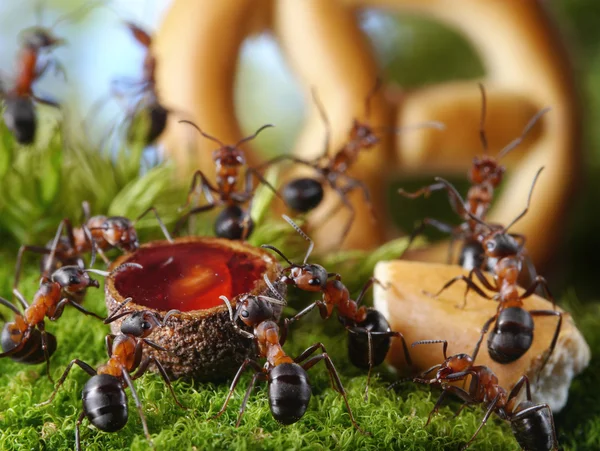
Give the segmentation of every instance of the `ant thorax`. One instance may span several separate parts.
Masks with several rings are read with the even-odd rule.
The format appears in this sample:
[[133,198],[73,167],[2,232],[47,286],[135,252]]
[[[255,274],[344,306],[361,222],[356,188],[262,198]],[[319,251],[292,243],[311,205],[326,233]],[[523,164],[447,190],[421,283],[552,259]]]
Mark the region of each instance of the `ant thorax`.
[[487,213],[491,206],[493,195],[493,188],[491,184],[486,183],[484,184],[479,184],[471,186],[467,194],[467,198],[465,207],[475,216],[482,219]]

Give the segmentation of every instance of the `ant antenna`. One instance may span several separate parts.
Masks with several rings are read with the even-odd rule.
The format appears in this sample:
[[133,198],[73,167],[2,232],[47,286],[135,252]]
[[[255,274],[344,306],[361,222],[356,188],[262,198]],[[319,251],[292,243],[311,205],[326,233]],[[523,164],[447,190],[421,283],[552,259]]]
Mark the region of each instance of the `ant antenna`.
[[97,1],[93,2],[87,2],[71,11],[59,17],[52,25],[49,29],[54,29],[57,25],[66,20],[71,19],[76,16],[80,13],[86,13],[98,6],[107,6],[104,1]]
[[376,92],[379,90],[382,84],[382,79],[379,75],[376,79],[376,80],[374,85],[368,93],[366,98],[365,101],[365,115],[367,119],[370,117],[371,108],[371,101]]
[[478,83],[479,88],[481,92],[481,114],[479,132],[480,139],[483,149],[483,153],[487,155],[489,150],[487,138],[485,130],[485,123],[487,106],[487,102],[485,89],[482,83]]
[[433,340],[424,340],[413,342],[411,346],[412,347],[423,344],[432,344],[443,343],[443,349],[442,347],[444,358],[446,361],[447,359],[447,350],[448,344],[447,340],[435,339]]
[[243,143],[252,140],[258,136],[264,129],[274,127],[274,125],[270,124],[266,124],[262,126],[254,133],[255,134],[246,137],[237,142],[234,147],[236,148],[242,144]]
[[251,333],[246,331],[238,327],[235,321],[237,317],[237,310],[236,308],[236,313],[234,317],[233,310],[231,304],[229,300],[226,296],[222,295],[219,298],[224,301],[226,305],[229,312],[230,319],[236,332],[247,338],[253,339],[256,337]]
[[[271,292],[275,295],[277,299],[274,299],[274,298],[261,295],[260,298],[267,300],[272,303],[279,305],[284,305],[284,307],[287,303],[285,299],[283,297],[276,289],[271,282],[268,277],[265,273],[263,277],[265,282],[269,288]],[[276,300],[278,301],[276,302],[272,302]]]
[[293,227],[296,231],[298,233],[307,241],[309,242],[309,246],[306,253],[303,263],[305,265],[307,261],[314,248],[314,244],[313,240],[304,233],[301,229],[291,218],[284,214],[282,216],[285,221]]
[[168,311],[163,318],[162,323],[160,323],[160,326],[163,327],[165,326],[167,321],[171,316],[182,313],[181,311],[176,309],[171,309],[173,310]]
[[286,261],[289,265],[293,267],[298,266],[292,262],[277,248],[275,246],[263,244],[262,246],[261,244],[261,248],[263,248],[271,250],[275,252]]
[[542,116],[552,109],[550,107],[546,107],[534,115],[528,123],[520,136],[512,141],[506,146],[498,153],[497,160],[499,160],[514,149],[519,146],[527,135]]
[[185,123],[192,126],[204,137],[217,143],[222,147],[226,147],[226,146],[223,142],[216,138],[212,136],[205,133],[201,128],[191,121],[187,120],[180,120],[179,123]]
[[125,305],[132,301],[133,297],[128,297],[119,304],[109,315],[103,322],[106,324],[112,323],[115,320],[128,314],[134,313],[132,312],[126,312],[116,317],[117,313],[121,311]]
[[226,296],[222,295],[219,297],[222,301],[223,300],[227,307],[229,313],[230,319],[233,323],[235,321],[234,318],[233,310],[231,304],[229,300]]
[[544,169],[543,165],[537,172],[532,183],[529,193],[526,207],[524,209],[510,224],[503,229],[503,233],[505,233],[528,212],[534,188],[539,177],[541,173]]
[[141,269],[144,267],[138,263],[128,262],[129,263],[124,263],[117,267],[112,272],[95,269],[88,268],[83,270],[84,272],[97,274],[102,276],[107,277],[111,275],[122,271],[128,268],[132,268]]

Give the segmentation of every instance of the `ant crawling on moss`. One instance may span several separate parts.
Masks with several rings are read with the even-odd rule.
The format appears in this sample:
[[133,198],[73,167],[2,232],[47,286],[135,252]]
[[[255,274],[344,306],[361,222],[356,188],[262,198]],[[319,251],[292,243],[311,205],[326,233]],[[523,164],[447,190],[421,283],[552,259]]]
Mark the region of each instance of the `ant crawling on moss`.
[[[430,423],[432,417],[439,409],[446,394],[450,393],[459,397],[464,403],[461,409],[468,405],[477,404],[485,404],[487,408],[486,412],[477,430],[463,448],[463,450],[469,447],[475,439],[493,412],[497,413],[501,418],[510,422],[513,433],[520,446],[525,450],[557,450],[558,446],[551,409],[547,404],[535,404],[532,400],[530,385],[527,376],[522,376],[509,393],[499,386],[498,378],[488,367],[481,365],[474,365],[477,349],[472,357],[467,354],[459,354],[448,357],[446,353],[448,344],[446,340],[426,340],[413,343],[412,346],[427,344],[443,343],[444,362],[432,367],[413,379],[415,382],[442,386],[442,392],[428,418],[426,426]],[[471,376],[468,391],[450,383],[460,381],[465,381]],[[526,400],[518,403],[517,399],[524,386],[526,390]],[[426,378],[427,374],[437,370],[435,376],[430,379]]]
[[[254,224],[250,215],[252,199],[254,195],[253,174],[262,183],[278,195],[274,187],[253,168],[246,168],[243,192],[237,189],[240,178],[240,172],[246,165],[245,153],[238,147],[244,143],[253,140],[261,131],[274,126],[270,124],[263,125],[253,134],[242,139],[233,145],[226,145],[218,139],[206,133],[191,121],[183,120],[178,122],[191,125],[204,137],[222,146],[213,152],[213,158],[216,169],[216,186],[212,184],[201,170],[196,171],[193,177],[186,203],[181,209],[187,208],[190,204],[193,195],[199,190],[201,190],[208,204],[193,208],[181,217],[175,227],[175,233],[177,233],[190,216],[208,211],[221,206],[226,206],[217,217],[215,223],[215,235],[232,240],[245,239],[253,232]],[[249,203],[245,210],[240,206]]]
[[[93,6],[95,4],[86,4],[57,19],[51,27],[36,26],[23,30],[20,35],[21,47],[18,58],[16,79],[13,86],[4,92],[0,91],[0,97],[4,102],[4,108],[3,118],[6,125],[19,143],[25,145],[32,144],[35,138],[37,126],[37,117],[34,102],[50,106],[60,110],[60,105],[55,101],[33,92],[33,85],[51,68],[60,73],[64,76],[65,72],[61,64],[53,57],[48,54],[65,43],[64,39],[54,36],[53,29],[57,26],[74,15]],[[38,22],[41,23],[41,6],[38,4]]]
[[495,157],[490,155],[485,129],[486,108],[487,104],[485,90],[482,84],[478,84],[482,100],[481,118],[479,132],[483,153],[483,157],[475,157],[468,175],[471,184],[466,197],[466,201],[456,196],[455,190],[449,189],[445,183],[440,182],[424,187],[413,193],[400,189],[399,193],[405,197],[412,199],[422,196],[428,197],[434,191],[445,190],[451,206],[464,222],[456,227],[431,218],[425,218],[413,232],[410,238],[411,243],[428,226],[432,226],[440,231],[451,235],[451,240],[448,251],[448,264],[452,263],[453,259],[454,244],[455,240],[462,240],[463,244],[459,256],[459,265],[468,270],[476,267],[486,270],[493,270],[495,260],[487,260],[484,250],[478,238],[482,231],[480,226],[470,215],[484,220],[492,204],[494,192],[501,183],[506,168],[500,164],[500,160],[520,145],[535,125],[551,108],[544,108],[532,117],[523,130],[520,136],[508,143]]
[[[27,251],[47,255],[42,260],[42,275],[47,275],[64,265],[72,265],[84,267],[82,255],[93,250],[99,254],[108,266],[110,261],[103,251],[116,248],[126,253],[134,252],[140,247],[136,227],[137,223],[150,212],[154,213],[158,223],[166,239],[172,243],[172,239],[166,227],[162,221],[155,207],[149,207],[133,221],[125,217],[117,216],[108,217],[103,215],[91,216],[89,203],[85,201],[82,205],[84,216],[84,223],[79,228],[74,228],[69,219],[63,219],[59,225],[59,229],[65,229],[65,236],[60,236],[53,254],[50,247],[23,245],[19,250],[16,267],[15,286],[18,280],[22,263],[23,254]],[[52,253],[52,258],[48,257]]]
[[158,327],[164,327],[168,318],[181,312],[177,310],[168,311],[161,320],[153,311],[119,311],[132,299],[127,297],[103,322],[107,324],[124,317],[119,335],[107,335],[105,341],[109,359],[106,364],[100,366],[96,369],[76,358],[69,363],[49,399],[37,405],[38,407],[50,404],[75,364],[91,376],[82,390],[83,410],[77,419],[75,437],[77,451],[81,450],[80,435],[80,426],[85,417],[97,428],[105,432],[116,432],[124,427],[128,420],[128,403],[124,388],[129,386],[141,419],[144,433],[150,445],[154,448],[146,421],[141,402],[132,382],[140,377],[148,370],[150,363],[155,365],[178,406],[185,409],[176,396],[167,374],[159,360],[154,357],[144,356],[144,345],[149,346],[160,351],[169,351],[147,338]]
[[[445,290],[459,280],[464,281],[467,285],[463,307],[469,290],[472,289],[484,298],[498,300],[499,304],[497,313],[486,321],[476,348],[476,353],[483,338],[491,324],[496,323],[488,338],[488,350],[492,359],[500,363],[510,363],[524,355],[532,344],[534,327],[533,316],[557,316],[558,320],[555,332],[540,371],[546,364],[556,344],[562,324],[562,313],[555,310],[536,310],[528,311],[523,308],[523,300],[532,295],[539,286],[544,288],[547,298],[556,304],[548,288],[546,279],[538,275],[530,286],[523,293],[519,293],[517,281],[523,266],[525,237],[518,234],[509,234],[508,230],[526,214],[529,208],[535,184],[544,167],[538,170],[532,184],[525,209],[507,226],[502,228],[488,224],[470,213],[471,218],[488,230],[480,235],[480,241],[488,259],[494,259],[496,263],[494,270],[493,283],[488,280],[482,270],[476,267],[471,270],[468,276],[457,276],[446,283],[434,296],[438,296]],[[438,182],[445,184],[449,190],[454,190],[454,195],[461,197],[453,186],[444,179],[436,178]],[[473,279],[474,274],[484,288],[496,293],[492,298]]]
[[[365,113],[367,120],[362,122],[355,118],[349,133],[347,142],[331,156],[330,153],[330,124],[322,104],[313,89],[313,99],[326,129],[325,143],[323,153],[313,160],[307,160],[291,155],[281,155],[272,159],[257,167],[261,169],[285,160],[311,168],[316,176],[297,178],[292,180],[285,184],[282,190],[282,196],[287,206],[300,213],[306,213],[316,208],[321,202],[324,196],[324,187],[327,186],[338,195],[342,206],[346,208],[350,214],[340,237],[340,245],[344,241],[351,228],[356,213],[354,207],[348,199],[348,194],[357,189],[361,190],[372,217],[375,217],[368,187],[361,181],[347,173],[355,164],[362,151],[371,149],[379,143],[380,139],[377,131],[388,131],[388,127],[373,127],[369,122],[371,99],[380,87],[382,79],[378,79],[374,87],[368,94],[365,100]],[[443,129],[443,125],[436,122],[430,122],[411,127],[402,128],[401,132],[411,129],[432,128]]]
[[[55,271],[49,276],[43,276],[40,281],[40,286],[33,298],[33,302],[29,304],[19,290],[15,287],[13,293],[23,307],[23,313],[12,303],[0,297],[0,303],[15,313],[14,321],[5,324],[0,338],[3,351],[0,357],[9,357],[15,361],[27,364],[37,364],[46,361],[47,377],[52,380],[50,374],[50,358],[56,349],[56,337],[45,330],[45,318],[55,321],[61,317],[64,309],[69,304],[84,314],[92,316],[102,320],[103,318],[81,306],[80,303],[88,287],[99,287],[98,281],[90,277],[88,273],[95,273],[106,277],[109,272],[92,269],[84,269],[77,266],[63,266]],[[126,263],[116,268],[113,272],[134,268],[141,268],[140,264]],[[61,227],[58,228],[52,251],[54,251],[61,233]]]
[[[264,367],[254,360],[248,359],[244,360],[233,380],[227,397],[221,409],[211,420],[223,414],[244,370],[250,365],[255,372],[246,392],[236,424],[239,425],[252,389],[259,379],[268,381],[268,394],[271,411],[275,420],[284,425],[292,424],[300,420],[306,411],[311,397],[311,388],[306,371],[321,361],[325,362],[334,388],[344,399],[352,424],[361,433],[368,434],[359,427],[354,418],[342,383],[332,361],[322,343],[317,343],[309,347],[294,360],[283,351],[279,333],[279,327],[275,321],[272,304],[285,305],[285,300],[263,296],[247,295],[237,302],[235,315],[229,300],[224,296],[220,297],[227,306],[234,329],[242,336],[257,341],[259,356],[267,359]],[[247,326],[253,329],[252,333],[240,328],[236,322],[238,318]],[[322,353],[313,355],[319,349]]]
[[[388,322],[382,313],[373,308],[369,308],[360,305],[368,289],[375,283],[380,283],[376,278],[369,279],[356,300],[351,299],[348,289],[341,281],[341,275],[334,273],[328,273],[322,266],[314,264],[308,264],[307,261],[314,247],[314,242],[288,217],[283,215],[284,219],[308,242],[309,246],[302,265],[298,265],[292,262],[278,249],[270,245],[263,245],[262,247],[274,251],[289,264],[283,271],[278,281],[298,288],[304,291],[322,293],[322,299],[314,302],[291,318],[285,318],[283,340],[284,343],[289,326],[318,307],[321,317],[326,320],[332,316],[334,308],[337,308],[338,319],[348,332],[348,354],[352,363],[359,368],[368,370],[367,382],[365,392],[365,399],[368,399],[368,392],[372,368],[379,365],[384,361],[391,344],[391,338],[395,337],[401,339],[407,364],[412,366],[412,361],[404,337],[400,332],[392,331]],[[270,281],[265,277],[267,284],[271,285]],[[275,293],[276,289],[270,288]]]

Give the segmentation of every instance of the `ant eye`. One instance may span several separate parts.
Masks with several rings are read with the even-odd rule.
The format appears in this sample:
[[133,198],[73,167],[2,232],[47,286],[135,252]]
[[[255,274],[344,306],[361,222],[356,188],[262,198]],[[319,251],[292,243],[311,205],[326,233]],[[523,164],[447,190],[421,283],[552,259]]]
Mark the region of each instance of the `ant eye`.
[[69,278],[69,284],[72,285],[78,284],[80,283],[80,279],[76,277],[73,276]]
[[151,324],[149,322],[145,321],[141,324],[142,329],[147,330],[151,328]]
[[486,244],[486,248],[489,250],[494,250],[496,246],[496,243],[493,241],[488,241]]
[[308,283],[310,284],[308,285],[320,285],[321,283],[321,282],[319,278],[312,278],[314,279],[310,279]]
[[248,311],[247,310],[243,310],[241,313],[241,316],[244,318],[248,318],[250,316]]

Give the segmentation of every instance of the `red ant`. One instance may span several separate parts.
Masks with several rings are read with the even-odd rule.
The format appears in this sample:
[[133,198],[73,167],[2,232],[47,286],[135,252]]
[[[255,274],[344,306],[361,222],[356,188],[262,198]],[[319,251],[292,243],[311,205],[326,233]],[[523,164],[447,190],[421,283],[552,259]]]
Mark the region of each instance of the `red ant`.
[[[508,393],[499,385],[497,376],[487,367],[482,365],[474,365],[475,355],[472,357],[467,354],[459,354],[447,357],[447,340],[426,340],[413,343],[412,345],[443,343],[444,362],[432,367],[413,379],[415,382],[442,386],[442,392],[428,418],[426,426],[431,422],[432,415],[438,411],[447,393],[451,393],[458,396],[464,403],[458,413],[465,407],[472,404],[485,404],[488,408],[477,430],[463,448],[463,450],[469,447],[489,418],[492,412],[496,412],[502,419],[510,421],[514,436],[523,449],[548,450],[557,450],[558,446],[552,413],[548,404],[533,404],[528,376],[523,375]],[[450,383],[466,380],[471,375],[468,391]],[[526,401],[517,402],[517,397],[524,386],[526,390]],[[430,379],[426,378],[427,374],[437,370],[436,375]]]
[[[252,175],[256,176],[260,182],[277,194],[275,188],[265,179],[252,168],[246,168],[245,177],[245,186],[243,191],[238,191],[238,184],[240,177],[240,171],[247,165],[244,153],[238,146],[253,139],[263,130],[274,126],[270,124],[263,125],[253,134],[242,139],[233,145],[227,145],[216,138],[207,134],[191,121],[183,120],[178,122],[191,125],[204,137],[222,146],[213,152],[213,158],[216,169],[216,187],[212,184],[201,170],[197,170],[194,174],[186,202],[182,209],[188,207],[194,193],[201,189],[208,204],[193,208],[179,219],[175,227],[175,233],[177,233],[190,216],[211,210],[222,205],[226,206],[217,217],[215,223],[215,234],[219,237],[235,240],[247,238],[253,232],[254,224],[250,215],[254,189],[252,181]],[[248,202],[248,207],[244,210],[239,206]]]
[[[21,49],[18,56],[17,74],[14,86],[5,92],[0,91],[0,95],[4,102],[4,108],[3,118],[6,125],[20,144],[27,145],[34,142],[37,125],[37,119],[34,102],[60,109],[60,105],[55,101],[34,93],[33,86],[51,67],[64,75],[64,70],[61,64],[54,58],[46,55],[65,43],[64,39],[55,36],[52,31],[58,24],[82,10],[90,8],[89,3],[61,17],[50,27],[35,26],[24,30],[21,34]],[[43,55],[48,56],[44,61],[40,61]],[[37,11],[41,16],[41,8]]]
[[139,247],[139,242],[135,226],[148,213],[153,212],[162,231],[168,241],[172,243],[172,239],[166,227],[162,221],[155,207],[150,207],[141,214],[133,221],[121,216],[91,216],[89,203],[85,201],[82,205],[84,216],[84,222],[80,228],[74,228],[69,219],[63,219],[59,225],[59,230],[65,229],[66,236],[61,236],[62,232],[58,233],[57,238],[53,239],[54,246],[47,247],[24,245],[19,249],[15,275],[15,286],[18,280],[24,252],[28,251],[47,255],[42,260],[42,274],[46,276],[63,265],[74,265],[84,267],[82,255],[87,252],[98,252],[106,264],[110,265],[110,261],[103,252],[113,248],[117,248],[126,253],[135,252]]
[[[541,167],[536,174],[530,190],[526,207],[508,226],[501,228],[489,225],[471,213],[470,217],[480,225],[488,229],[487,233],[482,233],[479,238],[488,259],[494,259],[496,263],[494,270],[494,283],[489,282],[482,270],[476,267],[471,270],[468,276],[457,276],[446,283],[439,292],[434,295],[436,297],[457,281],[462,280],[467,284],[463,306],[464,308],[468,291],[472,289],[485,298],[499,301],[498,312],[485,323],[475,353],[476,354],[483,337],[495,320],[495,326],[488,338],[488,350],[492,359],[500,363],[509,363],[518,359],[530,348],[533,340],[533,316],[558,316],[557,326],[546,357],[542,365],[542,369],[547,362],[556,344],[562,323],[562,313],[555,310],[536,310],[528,311],[523,308],[523,300],[532,295],[538,286],[543,287],[547,297],[554,304],[554,300],[548,288],[546,279],[537,275],[534,281],[524,293],[519,294],[517,281],[523,265],[525,237],[518,234],[509,234],[508,230],[527,213],[536,182],[544,167]],[[460,195],[450,183],[438,177],[436,181],[442,183],[460,199]],[[496,293],[492,298],[472,279],[474,274],[484,288]]]
[[170,315],[182,313],[176,309],[166,313],[162,320],[152,311],[131,311],[119,312],[132,298],[127,298],[103,321],[108,324],[126,316],[121,325],[120,335],[106,335],[105,342],[109,359],[107,363],[95,369],[79,359],[74,359],[69,363],[49,399],[37,405],[38,407],[50,404],[67,377],[74,364],[78,366],[91,376],[82,390],[83,410],[77,420],[75,433],[76,449],[81,450],[79,427],[86,417],[97,428],[105,432],[115,432],[121,429],[128,423],[128,406],[125,388],[129,387],[139,413],[145,435],[150,445],[154,448],[143,411],[142,405],[132,381],[141,377],[148,369],[151,363],[155,365],[178,406],[187,409],[178,400],[165,370],[160,361],[153,357],[144,356],[144,344],[160,351],[169,351],[147,338],[157,327],[164,327]]
[[[362,289],[356,301],[351,299],[348,289],[341,281],[341,275],[334,273],[328,273],[322,266],[306,263],[314,247],[314,242],[287,216],[283,215],[284,219],[308,242],[309,246],[302,265],[298,265],[292,262],[278,249],[270,245],[262,245],[261,247],[274,251],[290,265],[285,268],[277,281],[283,283],[294,286],[304,291],[322,293],[322,299],[316,301],[308,306],[291,318],[285,318],[282,341],[285,342],[289,325],[311,312],[317,306],[322,319],[329,319],[333,313],[333,309],[337,307],[338,319],[348,332],[348,354],[352,363],[359,368],[368,370],[365,399],[367,399],[372,368],[381,364],[384,360],[389,350],[392,337],[399,338],[402,342],[407,365],[413,365],[403,334],[399,332],[392,331],[388,322],[383,314],[373,308],[369,308],[360,305],[368,289],[375,283],[381,284],[376,278],[369,279]],[[271,283],[265,275],[265,280],[270,287]],[[271,286],[273,293],[278,292]]]
[[[348,199],[348,195],[356,189],[360,189],[374,219],[374,213],[368,188],[363,182],[347,173],[356,162],[361,152],[372,148],[379,143],[380,139],[376,132],[380,130],[386,130],[386,127],[373,127],[368,121],[370,114],[370,101],[381,85],[381,79],[378,79],[373,89],[369,92],[365,101],[365,112],[367,121],[362,122],[355,118],[349,133],[348,141],[332,155],[329,155],[331,130],[329,121],[322,104],[313,89],[313,99],[326,129],[325,143],[323,153],[313,160],[307,160],[291,155],[280,155],[257,167],[257,170],[285,160],[311,168],[315,173],[315,177],[304,177],[294,179],[285,184],[282,190],[282,196],[287,206],[298,212],[306,213],[316,208],[321,202],[324,196],[324,186],[326,185],[338,195],[342,206],[346,208],[350,214],[340,238],[340,245],[349,232],[355,217],[355,209]],[[409,128],[416,129],[431,127],[443,130],[443,125],[436,122],[429,122]],[[408,126],[402,130],[409,130]]]
[[431,218],[425,218],[409,237],[411,242],[429,225],[443,232],[452,235],[448,253],[448,263],[453,262],[453,249],[455,240],[464,240],[459,257],[459,265],[466,269],[470,270],[476,267],[491,270],[494,265],[494,261],[486,261],[485,252],[478,239],[481,229],[480,225],[469,216],[473,215],[483,220],[491,206],[495,189],[500,185],[506,168],[500,164],[500,160],[521,144],[533,127],[551,108],[544,108],[534,115],[525,127],[520,136],[509,143],[495,157],[488,154],[489,149],[485,129],[486,106],[487,104],[485,90],[482,84],[478,84],[482,99],[481,118],[479,132],[483,153],[483,157],[474,157],[472,166],[468,175],[471,184],[465,201],[455,195],[455,191],[449,189],[447,185],[439,182],[422,188],[412,194],[400,188],[399,193],[405,197],[414,199],[420,196],[429,196],[433,191],[446,190],[451,206],[464,222],[456,227]]
[[[272,304],[285,305],[285,301],[264,296],[246,295],[239,300],[234,314],[229,300],[224,296],[219,297],[226,303],[232,324],[236,332],[246,338],[256,340],[258,346],[259,356],[266,359],[264,367],[254,360],[248,359],[244,360],[233,380],[227,397],[221,409],[212,419],[217,418],[223,414],[244,370],[250,366],[256,371],[245,394],[236,425],[239,425],[252,389],[259,379],[268,381],[268,394],[271,411],[275,420],[282,424],[287,425],[297,422],[304,414],[310,401],[311,391],[308,375],[306,371],[321,361],[325,362],[335,390],[342,395],[352,423],[359,432],[366,434],[355,421],[342,383],[332,361],[322,343],[317,343],[309,347],[295,359],[288,356],[283,349],[279,334],[279,327],[275,321]],[[240,328],[236,322],[239,317],[246,326],[253,329],[252,333]],[[321,354],[310,357],[316,350],[322,350]]]

